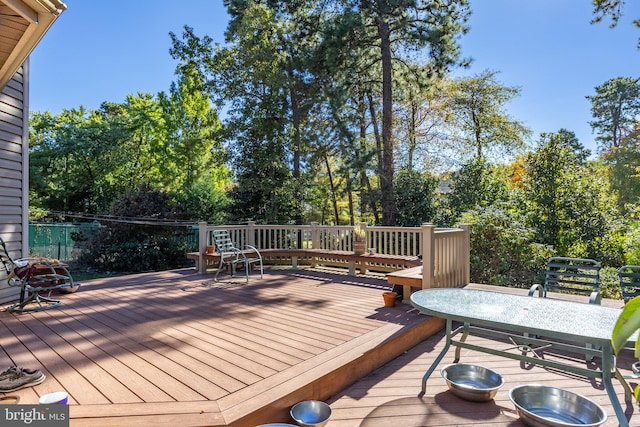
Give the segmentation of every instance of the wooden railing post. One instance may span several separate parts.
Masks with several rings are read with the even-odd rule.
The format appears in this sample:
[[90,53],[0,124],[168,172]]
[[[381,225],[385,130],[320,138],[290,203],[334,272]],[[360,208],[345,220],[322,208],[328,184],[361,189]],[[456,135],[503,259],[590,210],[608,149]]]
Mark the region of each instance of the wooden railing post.
[[248,221],[247,223],[246,236],[245,235],[246,240],[246,244],[256,247],[255,240],[255,228],[256,222],[254,221]]
[[204,274],[206,269],[203,254],[206,253],[206,248],[208,244],[207,239],[207,222],[198,222],[199,232],[199,252],[198,269],[199,273]]
[[435,274],[434,270],[435,266],[435,225],[428,223],[424,223],[421,227],[422,257],[422,289],[428,289],[434,287],[435,278]]
[[368,251],[369,245],[369,240],[370,242],[369,236],[368,223],[364,222],[360,222],[360,227],[364,230],[365,234],[365,251]]
[[469,285],[470,281],[470,230],[471,224],[460,224],[460,228],[464,230],[465,237],[464,252],[462,257],[464,264],[465,268],[464,273],[464,283]]
[[311,249],[315,249],[320,248],[319,241],[319,223],[317,222],[311,222]]

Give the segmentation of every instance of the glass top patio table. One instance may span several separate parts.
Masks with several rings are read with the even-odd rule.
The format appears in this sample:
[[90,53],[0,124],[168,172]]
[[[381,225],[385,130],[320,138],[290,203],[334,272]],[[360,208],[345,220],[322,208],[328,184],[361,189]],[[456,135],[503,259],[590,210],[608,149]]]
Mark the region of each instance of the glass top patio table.
[[577,342],[588,342],[599,344],[610,342],[614,326],[621,312],[620,309],[593,304],[575,302],[549,298],[542,298],[489,291],[452,288],[420,290],[411,295],[411,304],[425,314],[491,327],[502,327],[506,325],[515,332],[528,333]]
[[[423,376],[421,396],[425,393],[427,380],[452,344],[458,348],[465,347],[488,353],[525,361],[532,363],[602,379],[604,385],[621,427],[629,427],[628,422],[612,384],[612,373],[621,382],[625,389],[625,399],[628,403],[631,398],[631,390],[617,369],[611,342],[612,332],[622,310],[595,304],[575,302],[557,299],[518,295],[490,291],[454,288],[437,288],[417,291],[410,296],[411,304],[422,313],[446,319],[446,345]],[[584,354],[598,354],[602,359],[602,369],[596,369],[577,367],[529,356],[527,352],[513,354],[503,350],[465,343],[465,338],[469,332],[481,328],[494,329],[497,337],[500,333],[496,330],[508,331],[523,337],[532,335],[544,337],[546,343],[561,346],[561,342],[571,342],[577,345],[566,345],[577,350],[588,344],[589,350]],[[464,326],[453,331],[452,321],[462,322]],[[452,336],[463,332],[462,339],[455,341]],[[636,342],[637,334],[629,341]],[[532,337],[532,341],[542,341]]]

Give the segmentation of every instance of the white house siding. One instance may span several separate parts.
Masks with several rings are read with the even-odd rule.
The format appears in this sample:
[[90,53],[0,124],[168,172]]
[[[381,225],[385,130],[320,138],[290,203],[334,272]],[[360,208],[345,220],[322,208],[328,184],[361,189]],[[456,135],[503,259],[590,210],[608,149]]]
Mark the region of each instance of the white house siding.
[[[17,258],[23,256],[23,250],[27,249],[28,235],[28,75],[28,59],[4,88],[0,92],[0,235],[6,243],[12,257]],[[3,268],[0,272],[0,303],[16,299],[19,289],[7,286],[6,273]]]

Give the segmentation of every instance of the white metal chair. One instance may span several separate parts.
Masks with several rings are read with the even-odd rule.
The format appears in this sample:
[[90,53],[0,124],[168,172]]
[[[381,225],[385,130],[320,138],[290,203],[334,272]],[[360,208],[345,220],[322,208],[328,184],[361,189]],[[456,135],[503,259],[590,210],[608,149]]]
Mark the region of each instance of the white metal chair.
[[250,245],[244,245],[241,249],[236,247],[231,238],[228,230],[214,230],[212,236],[216,252],[220,257],[220,263],[214,279],[216,281],[220,272],[225,266],[230,268],[230,273],[232,277],[234,276],[238,265],[240,265],[244,268],[247,282],[248,284],[250,270],[253,263],[259,264],[260,270],[260,278],[263,278],[263,266],[262,257],[258,249]]

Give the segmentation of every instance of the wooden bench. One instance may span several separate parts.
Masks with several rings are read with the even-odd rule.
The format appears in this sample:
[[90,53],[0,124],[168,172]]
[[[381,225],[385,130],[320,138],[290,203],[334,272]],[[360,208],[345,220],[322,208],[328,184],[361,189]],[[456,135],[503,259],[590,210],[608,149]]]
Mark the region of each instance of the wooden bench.
[[423,274],[422,270],[422,266],[416,266],[391,273],[387,275],[387,282],[392,286],[392,290],[398,294],[400,299],[404,302],[408,302],[413,289],[417,288],[422,290],[422,278]]
[[[423,263],[417,256],[410,256],[388,255],[375,253],[373,254],[368,253],[357,255],[351,251],[330,250],[316,249],[292,249],[264,249],[260,250],[263,259],[280,258],[291,258],[292,269],[296,269],[300,258],[304,258],[309,260],[312,266],[320,264],[337,262],[346,264],[348,266],[350,275],[355,275],[356,268],[361,274],[369,270],[381,269],[384,270],[399,270],[419,266]],[[206,267],[217,267],[220,261],[220,255],[213,253],[201,254]],[[199,269],[200,252],[189,252],[186,258],[196,260],[196,269]]]

